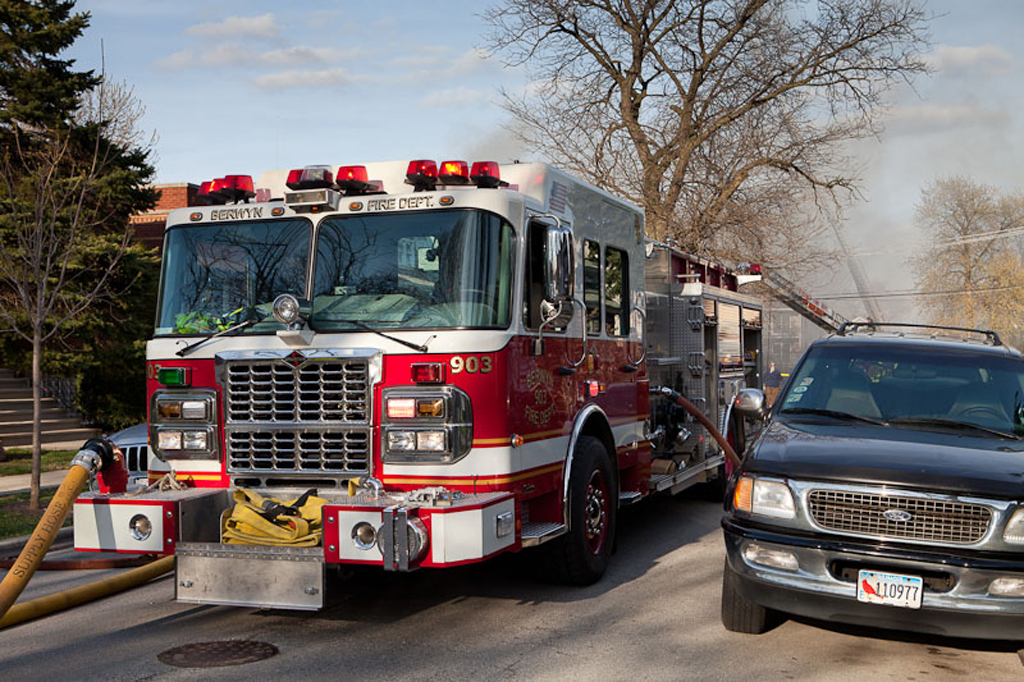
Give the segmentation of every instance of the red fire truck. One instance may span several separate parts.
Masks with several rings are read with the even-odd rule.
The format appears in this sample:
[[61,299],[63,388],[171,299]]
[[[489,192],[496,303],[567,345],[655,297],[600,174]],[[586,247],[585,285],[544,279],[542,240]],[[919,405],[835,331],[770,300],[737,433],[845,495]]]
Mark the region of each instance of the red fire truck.
[[[610,559],[618,509],[659,491],[678,492],[694,484],[724,482],[726,457],[702,426],[665,395],[683,394],[734,439],[743,437],[728,409],[739,388],[760,385],[761,303],[739,292],[737,275],[666,245],[645,240],[642,209],[546,165],[417,161],[270,172],[258,177],[230,176],[202,185],[206,206],[175,210],[168,219],[155,334],[147,346],[151,491],[129,494],[108,489],[81,496],[75,506],[75,541],[78,549],[176,555],[176,598],[184,602],[312,609],[323,606],[326,568],[341,564],[369,564],[396,571],[457,566],[543,544],[537,554],[567,583],[588,584],[600,579]],[[322,500],[322,539],[300,544],[232,544],[224,541],[225,523],[240,490],[286,501],[313,488]]]

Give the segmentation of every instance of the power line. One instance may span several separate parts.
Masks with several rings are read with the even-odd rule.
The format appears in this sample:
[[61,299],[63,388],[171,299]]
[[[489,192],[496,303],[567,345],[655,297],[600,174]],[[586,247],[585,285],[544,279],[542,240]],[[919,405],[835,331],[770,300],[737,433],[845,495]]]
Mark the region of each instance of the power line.
[[906,290],[894,292],[874,293],[846,293],[815,296],[816,300],[824,301],[845,300],[851,300],[863,298],[879,299],[884,298],[942,296],[959,295],[969,295],[1014,290],[1023,290],[1024,286],[1002,286],[970,290],[953,290],[931,291]]

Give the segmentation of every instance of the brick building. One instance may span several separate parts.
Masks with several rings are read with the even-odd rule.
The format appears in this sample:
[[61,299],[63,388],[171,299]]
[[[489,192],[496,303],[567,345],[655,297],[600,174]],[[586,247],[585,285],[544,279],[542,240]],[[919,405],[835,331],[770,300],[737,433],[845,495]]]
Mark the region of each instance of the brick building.
[[162,248],[163,236],[169,212],[175,209],[194,205],[199,186],[191,183],[154,184],[154,188],[160,191],[160,196],[155,207],[149,211],[132,216],[130,222],[134,230],[136,239],[149,247]]

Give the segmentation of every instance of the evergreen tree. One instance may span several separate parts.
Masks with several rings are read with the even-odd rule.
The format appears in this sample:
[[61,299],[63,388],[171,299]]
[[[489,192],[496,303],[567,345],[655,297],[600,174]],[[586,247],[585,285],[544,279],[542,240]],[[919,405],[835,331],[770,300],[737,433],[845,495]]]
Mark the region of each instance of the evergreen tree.
[[[74,61],[60,58],[88,26],[88,13],[74,13],[74,2],[53,0],[0,0],[0,277],[0,325],[19,339],[22,350],[30,349],[34,401],[32,507],[38,507],[39,488],[41,379],[44,347],[58,365],[62,356],[78,354],[77,362],[70,363],[79,378],[106,364],[108,374],[123,374],[137,363],[140,377],[145,368],[135,357],[138,353],[136,338],[125,338],[122,332],[133,312],[122,305],[133,284],[151,279],[155,260],[130,243],[129,216],[154,205],[156,194],[149,186],[153,174],[148,148],[117,142],[131,138],[115,128],[123,118],[101,106],[85,117],[79,109],[83,97],[97,89],[102,103],[103,78],[90,71],[75,71]],[[124,362],[109,362],[119,352],[119,342]]]

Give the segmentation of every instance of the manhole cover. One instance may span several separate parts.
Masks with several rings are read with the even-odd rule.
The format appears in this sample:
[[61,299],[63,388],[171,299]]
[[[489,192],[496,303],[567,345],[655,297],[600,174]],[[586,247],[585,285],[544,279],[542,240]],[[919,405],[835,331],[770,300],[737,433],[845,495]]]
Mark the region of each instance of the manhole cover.
[[158,654],[158,659],[168,665],[187,668],[201,668],[240,665],[255,662],[269,658],[279,653],[278,647],[264,642],[241,640],[228,640],[224,641],[203,642],[188,644],[168,650]]

